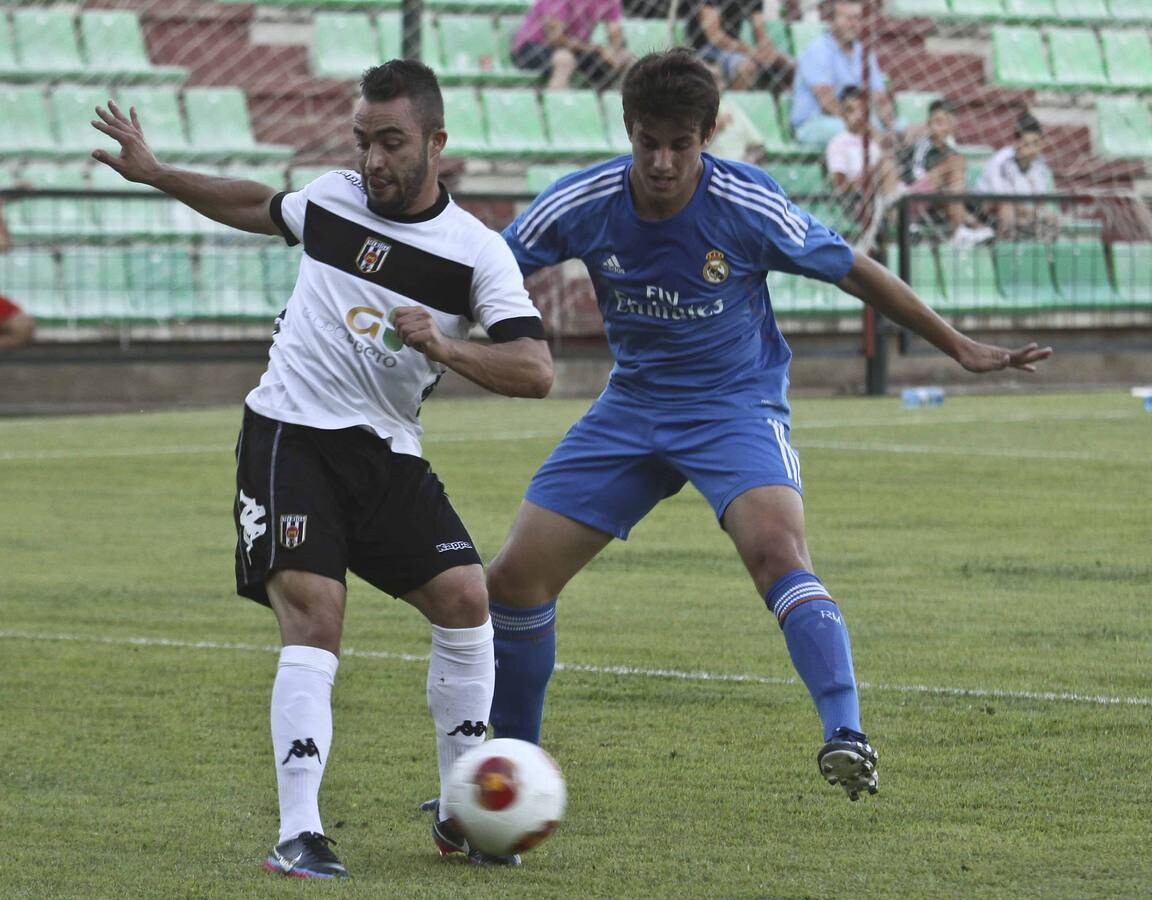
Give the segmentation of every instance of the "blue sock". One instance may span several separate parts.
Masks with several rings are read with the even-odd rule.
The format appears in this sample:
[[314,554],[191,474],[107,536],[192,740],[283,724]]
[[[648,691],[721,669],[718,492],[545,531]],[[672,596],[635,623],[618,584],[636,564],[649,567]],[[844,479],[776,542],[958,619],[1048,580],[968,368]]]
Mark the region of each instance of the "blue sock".
[[496,678],[490,721],[498,737],[519,739],[539,744],[546,689],[555,664],[555,617],[556,599],[541,606],[521,609],[490,603],[490,615],[493,623],[496,666]]
[[765,601],[780,623],[794,667],[812,695],[823,725],[825,740],[829,740],[836,729],[844,727],[862,735],[857,688],[848,633],[838,606],[832,601],[820,580],[810,572],[799,568],[780,578],[770,589]]

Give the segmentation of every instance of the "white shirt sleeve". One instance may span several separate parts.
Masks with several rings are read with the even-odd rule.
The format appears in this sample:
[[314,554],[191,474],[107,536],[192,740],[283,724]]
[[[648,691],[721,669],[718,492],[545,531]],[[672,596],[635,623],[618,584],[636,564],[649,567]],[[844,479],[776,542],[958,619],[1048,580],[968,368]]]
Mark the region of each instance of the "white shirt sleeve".
[[506,319],[530,317],[540,318],[540,314],[533,304],[524,285],[520,269],[511,250],[499,233],[493,232],[474,262],[471,303],[476,321],[487,330],[492,326]]

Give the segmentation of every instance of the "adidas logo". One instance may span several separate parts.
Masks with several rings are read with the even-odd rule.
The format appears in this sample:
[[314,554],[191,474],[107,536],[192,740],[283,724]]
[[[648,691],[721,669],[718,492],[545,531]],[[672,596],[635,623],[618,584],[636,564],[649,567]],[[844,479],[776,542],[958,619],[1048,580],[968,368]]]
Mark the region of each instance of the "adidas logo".
[[601,268],[606,271],[618,274],[625,274],[625,270],[620,264],[615,254],[612,254],[601,263]]

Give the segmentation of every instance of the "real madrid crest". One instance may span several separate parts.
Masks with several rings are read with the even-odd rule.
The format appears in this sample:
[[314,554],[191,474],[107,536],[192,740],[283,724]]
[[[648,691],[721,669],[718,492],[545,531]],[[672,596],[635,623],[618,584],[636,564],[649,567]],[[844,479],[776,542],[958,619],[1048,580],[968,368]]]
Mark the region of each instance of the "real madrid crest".
[[721,251],[713,249],[707,252],[705,262],[702,273],[704,278],[710,283],[717,284],[726,280],[730,273],[730,268]]

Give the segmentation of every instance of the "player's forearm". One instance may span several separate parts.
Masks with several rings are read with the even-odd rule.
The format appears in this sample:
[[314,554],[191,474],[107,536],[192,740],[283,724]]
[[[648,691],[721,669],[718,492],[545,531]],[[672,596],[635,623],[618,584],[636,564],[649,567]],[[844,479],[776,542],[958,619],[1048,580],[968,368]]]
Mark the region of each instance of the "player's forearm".
[[212,176],[170,166],[161,166],[156,175],[148,180],[151,185],[185,204],[199,213],[218,222],[240,230],[262,234],[280,234],[269,212],[269,202],[276,192],[272,187],[253,181]]
[[886,269],[868,257],[857,253],[852,269],[838,284],[841,289],[859,298],[896,323],[912,331],[955,360],[959,362],[964,344],[970,340],[951,326],[920,299],[910,287]]
[[445,340],[444,351],[438,361],[462,376],[492,392],[507,396],[541,398],[549,393],[553,380],[553,367],[548,345],[542,340],[531,338],[520,338],[495,345],[465,340]]

